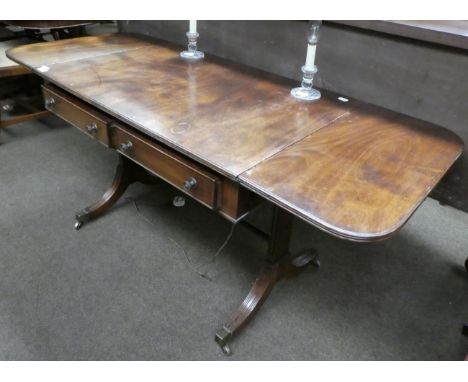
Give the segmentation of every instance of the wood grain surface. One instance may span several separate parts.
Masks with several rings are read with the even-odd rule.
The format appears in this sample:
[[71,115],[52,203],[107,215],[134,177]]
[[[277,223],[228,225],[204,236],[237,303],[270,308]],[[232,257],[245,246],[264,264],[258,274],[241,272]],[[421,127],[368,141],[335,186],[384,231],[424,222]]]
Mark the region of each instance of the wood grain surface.
[[370,241],[387,238],[402,226],[434,187],[461,153],[463,144],[456,135],[443,128],[375,107],[357,104],[347,116],[313,134],[243,174],[240,179],[242,184],[280,205],[300,217],[326,231],[340,237],[358,241]]
[[[298,102],[289,93],[292,83],[273,76],[209,57],[200,62],[190,63],[179,58],[180,48],[167,44],[154,44],[124,36],[106,36],[99,38],[83,38],[11,49],[8,53],[9,57],[28,66],[44,78],[121,121],[228,177],[329,233],[351,240],[369,241],[387,238],[404,224],[462,152],[462,143],[456,135],[440,127],[355,101],[339,102],[335,94],[325,93],[320,101],[313,103]],[[46,72],[36,71],[36,64],[49,66]]]
[[[217,203],[217,194],[219,186],[219,179],[215,174],[202,168],[192,161],[187,159],[160,145],[154,143],[144,137],[129,131],[126,127],[115,124],[111,130],[111,139],[113,147],[123,155],[133,160],[175,187],[212,209],[216,209],[219,207]],[[187,189],[183,187],[185,181],[189,181],[192,178],[196,183],[195,187]],[[131,142],[131,150],[122,150],[120,147]]]
[[[48,110],[79,129],[91,137],[96,139],[107,147],[109,146],[108,126],[111,120],[95,109],[81,102],[77,102],[75,97],[71,97],[64,92],[50,86],[43,86],[42,89],[45,106]],[[52,104],[48,103],[53,100]]]
[[32,69],[36,69],[46,64],[46,66],[65,62],[78,60],[92,56],[98,56],[136,49],[146,46],[151,46],[153,45],[143,40],[138,40],[123,34],[104,34],[102,35],[60,40],[49,42],[44,42],[21,46],[7,52],[7,56],[14,55],[13,60],[17,62],[25,65]]
[[[63,62],[56,65],[42,61],[46,53],[37,45],[37,51],[27,47],[11,50],[8,55],[31,66],[39,60],[51,68],[46,72],[37,72],[41,76],[125,122],[224,174],[234,178],[244,171],[345,114],[346,110],[336,102],[325,99],[319,103],[311,104],[298,102],[289,95],[290,87],[253,75],[248,71],[222,65],[216,61],[207,59],[195,64],[182,60],[179,56],[180,49],[169,46],[152,45],[104,55],[101,46],[95,48],[96,40],[76,39],[72,44],[74,53],[60,55],[61,41],[44,46],[54,59]],[[85,52],[90,57],[79,59]],[[140,42],[136,41],[132,46],[137,46]]]

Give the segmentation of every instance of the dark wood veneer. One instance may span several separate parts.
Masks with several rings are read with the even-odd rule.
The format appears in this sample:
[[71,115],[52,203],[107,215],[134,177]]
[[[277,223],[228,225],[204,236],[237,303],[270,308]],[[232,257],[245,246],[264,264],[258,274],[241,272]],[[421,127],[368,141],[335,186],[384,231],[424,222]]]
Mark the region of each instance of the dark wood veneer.
[[[43,90],[47,100],[49,96],[58,98],[48,106],[50,110],[86,131],[92,122],[99,126],[95,137],[120,153],[120,162],[113,185],[98,202],[77,215],[77,227],[107,210],[133,181],[155,182],[155,174],[235,223],[243,219],[256,200],[268,199],[275,204],[266,263],[247,297],[232,317],[216,334],[216,340],[226,353],[230,353],[228,342],[253,317],[279,278],[293,276],[308,263],[319,264],[313,251],[303,252],[297,257],[288,253],[293,214],[336,236],[350,240],[371,241],[386,238],[401,228],[461,153],[463,145],[459,138],[443,128],[355,101],[340,102],[335,94],[324,92],[321,100],[314,103],[299,102],[288,95],[292,84],[281,79],[208,57],[200,63],[190,63],[180,59],[178,48],[168,44],[155,45],[129,36],[109,35],[96,38],[84,38],[16,48],[8,52],[10,58],[27,66],[45,79],[59,86],[61,90],[48,86]],[[37,65],[45,65],[46,69],[38,70]]]

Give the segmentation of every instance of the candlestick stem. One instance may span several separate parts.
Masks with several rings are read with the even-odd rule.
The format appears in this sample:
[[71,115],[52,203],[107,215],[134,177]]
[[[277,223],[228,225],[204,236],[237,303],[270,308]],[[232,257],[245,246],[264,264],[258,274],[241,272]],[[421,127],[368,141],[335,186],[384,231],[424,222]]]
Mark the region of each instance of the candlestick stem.
[[180,56],[185,59],[190,60],[199,60],[204,58],[204,53],[202,52],[197,50],[197,41],[199,34],[197,33],[187,32],[186,34],[188,41],[188,46],[187,50],[180,53]]

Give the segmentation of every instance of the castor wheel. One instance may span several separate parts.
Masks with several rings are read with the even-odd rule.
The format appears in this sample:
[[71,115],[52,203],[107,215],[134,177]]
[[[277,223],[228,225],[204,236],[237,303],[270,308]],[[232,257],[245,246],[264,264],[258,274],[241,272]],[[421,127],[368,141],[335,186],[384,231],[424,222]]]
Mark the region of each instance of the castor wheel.
[[232,352],[230,346],[227,344],[225,344],[225,345],[221,347],[222,352],[227,356],[231,356],[232,354]]
[[74,226],[76,231],[77,230],[78,230],[82,227],[83,223],[84,222],[78,221],[76,221]]
[[232,351],[230,347],[228,342],[231,338],[232,337],[232,333],[228,328],[224,327],[223,327],[217,331],[215,335],[215,341],[220,347],[225,356],[230,356],[232,355]]

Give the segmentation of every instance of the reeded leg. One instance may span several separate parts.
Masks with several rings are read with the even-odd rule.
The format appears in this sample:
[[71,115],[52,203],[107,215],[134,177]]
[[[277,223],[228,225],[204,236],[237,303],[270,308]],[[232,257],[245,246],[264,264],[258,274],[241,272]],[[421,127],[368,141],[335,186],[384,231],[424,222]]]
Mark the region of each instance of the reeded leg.
[[215,340],[219,345],[224,353],[227,355],[231,355],[231,350],[228,343],[236,333],[242,329],[259,309],[280,277],[280,268],[279,264],[268,264],[263,267],[259,276],[253,285],[249,293],[240,306],[225,325],[216,332]]
[[119,163],[111,186],[104,194],[99,201],[87,207],[76,214],[76,218],[75,229],[80,229],[83,224],[100,216],[116,203],[126,190],[130,184],[139,181],[148,184],[154,184],[160,182],[157,178],[152,176],[142,168],[123,156],[119,154]]
[[133,165],[130,161],[121,155],[119,155],[119,163],[111,186],[104,194],[99,201],[78,212],[75,217],[76,217],[75,229],[80,229],[84,223],[96,218],[104,213],[113,205],[114,205],[123,194],[127,188],[134,180],[131,169],[132,169]]
[[269,244],[268,256],[262,269],[259,276],[254,283],[249,293],[240,306],[231,317],[227,323],[222,326],[216,333],[215,340],[226,355],[231,355],[231,350],[229,346],[229,341],[250,321],[266,299],[273,288],[277,281],[284,277],[293,277],[304,267],[310,263],[319,266],[317,255],[314,250],[307,250],[300,252],[298,256],[292,258],[288,251],[292,222],[292,215],[282,209],[275,207],[273,219],[272,231]]

